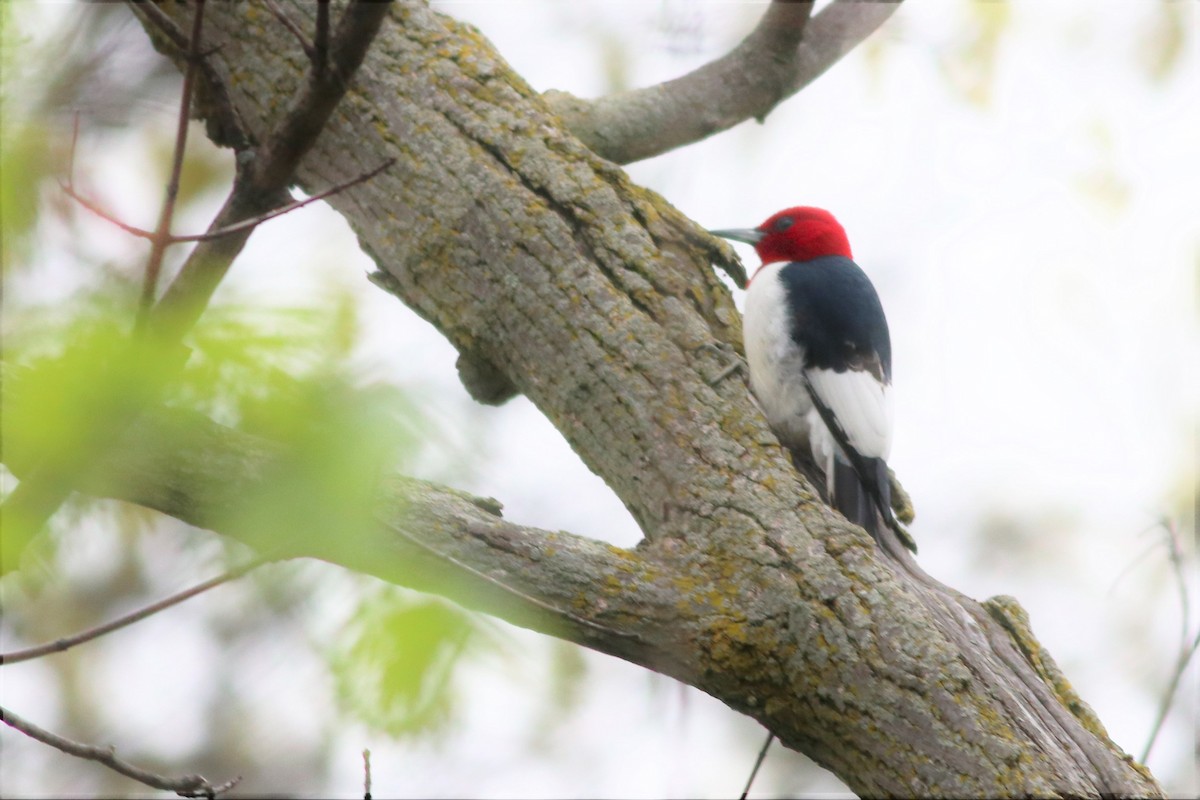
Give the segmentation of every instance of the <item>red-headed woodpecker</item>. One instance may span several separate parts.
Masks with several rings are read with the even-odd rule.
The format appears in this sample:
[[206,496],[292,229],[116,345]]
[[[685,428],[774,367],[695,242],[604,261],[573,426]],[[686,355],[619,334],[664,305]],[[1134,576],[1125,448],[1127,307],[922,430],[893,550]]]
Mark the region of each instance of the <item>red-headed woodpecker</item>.
[[910,548],[912,539],[900,529],[890,510],[890,479],[886,464],[891,442],[892,412],[889,395],[892,368],[889,329],[879,297],[864,271],[853,261],[845,231],[829,212],[815,207],[796,207],[778,212],[754,229],[714,230],[711,234],[753,245],[763,263],[749,283],[744,312],[744,338],[751,388],[774,432],[802,470],[809,454],[823,477],[829,502],[852,522],[863,527],[882,543],[880,523],[890,526]]

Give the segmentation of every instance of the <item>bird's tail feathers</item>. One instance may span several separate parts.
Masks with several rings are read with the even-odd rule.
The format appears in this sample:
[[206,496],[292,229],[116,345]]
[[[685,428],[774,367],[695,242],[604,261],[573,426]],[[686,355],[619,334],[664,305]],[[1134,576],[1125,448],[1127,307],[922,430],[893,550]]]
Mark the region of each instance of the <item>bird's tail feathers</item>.
[[853,463],[840,452],[834,456],[828,483],[830,504],[851,522],[864,528],[881,546],[885,546],[883,530],[887,528],[894,532],[901,544],[914,553],[918,550],[912,537],[896,518],[891,507],[891,481],[886,464],[883,459],[858,457],[858,464]]
[[832,461],[832,473],[828,478],[830,502],[847,520],[863,528],[878,540],[879,515],[869,491],[852,464],[840,457],[835,457]]

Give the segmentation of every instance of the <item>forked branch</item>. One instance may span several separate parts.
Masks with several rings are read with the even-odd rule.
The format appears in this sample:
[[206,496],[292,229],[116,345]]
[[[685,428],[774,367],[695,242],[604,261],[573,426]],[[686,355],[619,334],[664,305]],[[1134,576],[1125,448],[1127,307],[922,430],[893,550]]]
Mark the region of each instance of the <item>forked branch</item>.
[[544,96],[572,133],[602,157],[621,165],[658,155],[718,133],[751,118],[761,120],[780,103],[816,79],[887,20],[898,6],[899,0],[837,0],[810,20],[812,2],[774,0],[755,29],[730,53],[684,76],[653,86],[587,101],[553,90]]

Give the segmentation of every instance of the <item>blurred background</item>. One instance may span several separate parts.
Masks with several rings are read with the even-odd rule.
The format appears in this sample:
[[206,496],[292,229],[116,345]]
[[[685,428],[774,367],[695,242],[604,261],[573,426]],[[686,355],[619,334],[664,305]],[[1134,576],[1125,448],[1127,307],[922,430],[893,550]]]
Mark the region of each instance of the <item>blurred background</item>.
[[[1014,594],[1030,613],[1035,632],[1122,748],[1142,756],[1182,645],[1199,624],[1195,527],[1200,285],[1200,9],[1182,0],[1074,4],[935,0],[905,4],[878,33],[766,119],[628,168],[632,176],[706,227],[749,227],[789,204],[823,205],[840,217],[889,314],[895,357],[897,435],[891,463],[915,502],[921,563],[932,575],[975,598]],[[0,670],[0,704],[43,726],[166,773],[245,778],[238,793],[362,796],[364,749],[370,748],[375,797],[720,797],[740,793],[765,731],[701,693],[627,664],[317,562],[275,564],[95,643]],[[224,422],[262,418],[262,386],[330,386],[389,410],[390,463],[411,474],[502,500],[508,520],[633,545],[641,537],[622,506],[524,397],[494,409],[473,404],[456,379],[454,351],[435,330],[363,279],[372,266],[341,219],[318,203],[258,229],[199,330],[217,367],[194,379],[199,405]],[[131,308],[147,247],[70,202],[58,187],[73,153],[76,184],[130,224],[153,228],[169,162],[180,82],[122,5],[12,2],[1,5],[3,89],[0,178],[5,363],[42,358],[99,309]],[[18,572],[0,581],[0,652],[68,635],[185,588],[250,557],[212,534],[119,503],[75,501],[59,513]],[[476,25],[532,86],[589,97],[670,79],[724,53],[754,27],[766,4],[713,0],[435,2],[438,10]],[[78,761],[0,729],[0,796],[37,797],[153,794],[97,765]],[[1197,668],[1191,665],[1147,762],[1172,797],[1197,795]],[[225,195],[232,170],[230,153],[214,149],[193,125],[176,231],[202,231]],[[799,755],[774,747],[753,794],[844,797],[844,785]],[[317,406],[294,403],[298,421]],[[187,251],[173,247],[168,272]]]

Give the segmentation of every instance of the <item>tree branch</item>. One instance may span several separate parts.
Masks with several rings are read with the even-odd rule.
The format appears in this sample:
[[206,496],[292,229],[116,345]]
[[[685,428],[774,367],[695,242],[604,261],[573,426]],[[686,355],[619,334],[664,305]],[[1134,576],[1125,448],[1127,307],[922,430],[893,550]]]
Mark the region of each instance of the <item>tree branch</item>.
[[311,65],[306,85],[251,158],[240,159],[234,188],[208,232],[227,231],[218,238],[201,240],[155,308],[153,323],[166,340],[177,339],[195,323],[254,228],[238,229],[239,223],[267,214],[288,203],[287,188],[293,183],[297,166],[313,145],[333,111],[344,96],[350,80],[362,62],[391,4],[353,0],[344,12],[333,40],[328,68]]
[[600,156],[621,165],[658,155],[718,133],[751,118],[761,121],[778,105],[820,76],[889,18],[899,5],[899,0],[836,0],[810,21],[812,3],[774,0],[757,27],[729,54],[686,75],[657,85],[592,100],[582,100],[562,91],[546,92],[546,100],[571,132]]
[[213,798],[230,790],[240,782],[240,777],[215,786],[200,775],[187,775],[174,778],[147,771],[116,757],[113,747],[98,747],[77,742],[55,734],[17,715],[5,708],[0,707],[0,721],[34,739],[70,755],[99,763],[123,775],[152,788],[173,791],[183,797],[200,797]]
[[[523,626],[659,669],[678,659],[663,650],[664,625],[676,617],[675,593],[656,585],[663,580],[644,556],[583,537],[525,527],[502,520],[498,502],[396,475],[381,484],[375,516],[380,525],[362,541],[348,540],[344,531],[297,531],[284,542],[264,538],[258,529],[244,527],[239,513],[249,489],[268,480],[283,451],[271,442],[221,426],[194,412],[162,407],[139,418],[79,488],[87,493],[133,502],[233,537],[266,553],[267,558],[315,557],[402,585],[439,594]],[[25,451],[18,431],[9,432],[6,451]],[[19,478],[24,465],[8,462]]]
[[179,190],[191,111],[193,89],[199,62],[202,58],[201,49],[205,0],[197,0],[193,14],[193,22],[188,44],[188,52],[181,93],[171,167],[158,222],[151,239],[151,249],[146,265],[141,296],[137,312],[137,329],[142,329],[154,304],[158,279],[166,249],[171,243],[170,231]]
[[239,567],[118,618],[70,636],[61,638],[49,643],[7,653],[0,653],[0,665],[9,665],[64,651],[130,625],[207,591],[242,576],[264,564],[265,560],[257,559]]
[[[241,232],[248,232],[259,225],[329,197],[374,177],[394,163],[390,160],[367,172],[301,200],[294,201],[270,211],[223,228],[210,229],[200,234],[167,235],[168,243],[202,242]],[[60,189],[87,210],[109,223],[138,238],[153,239],[157,233],[127,224],[79,192],[70,182],[60,183]]]

